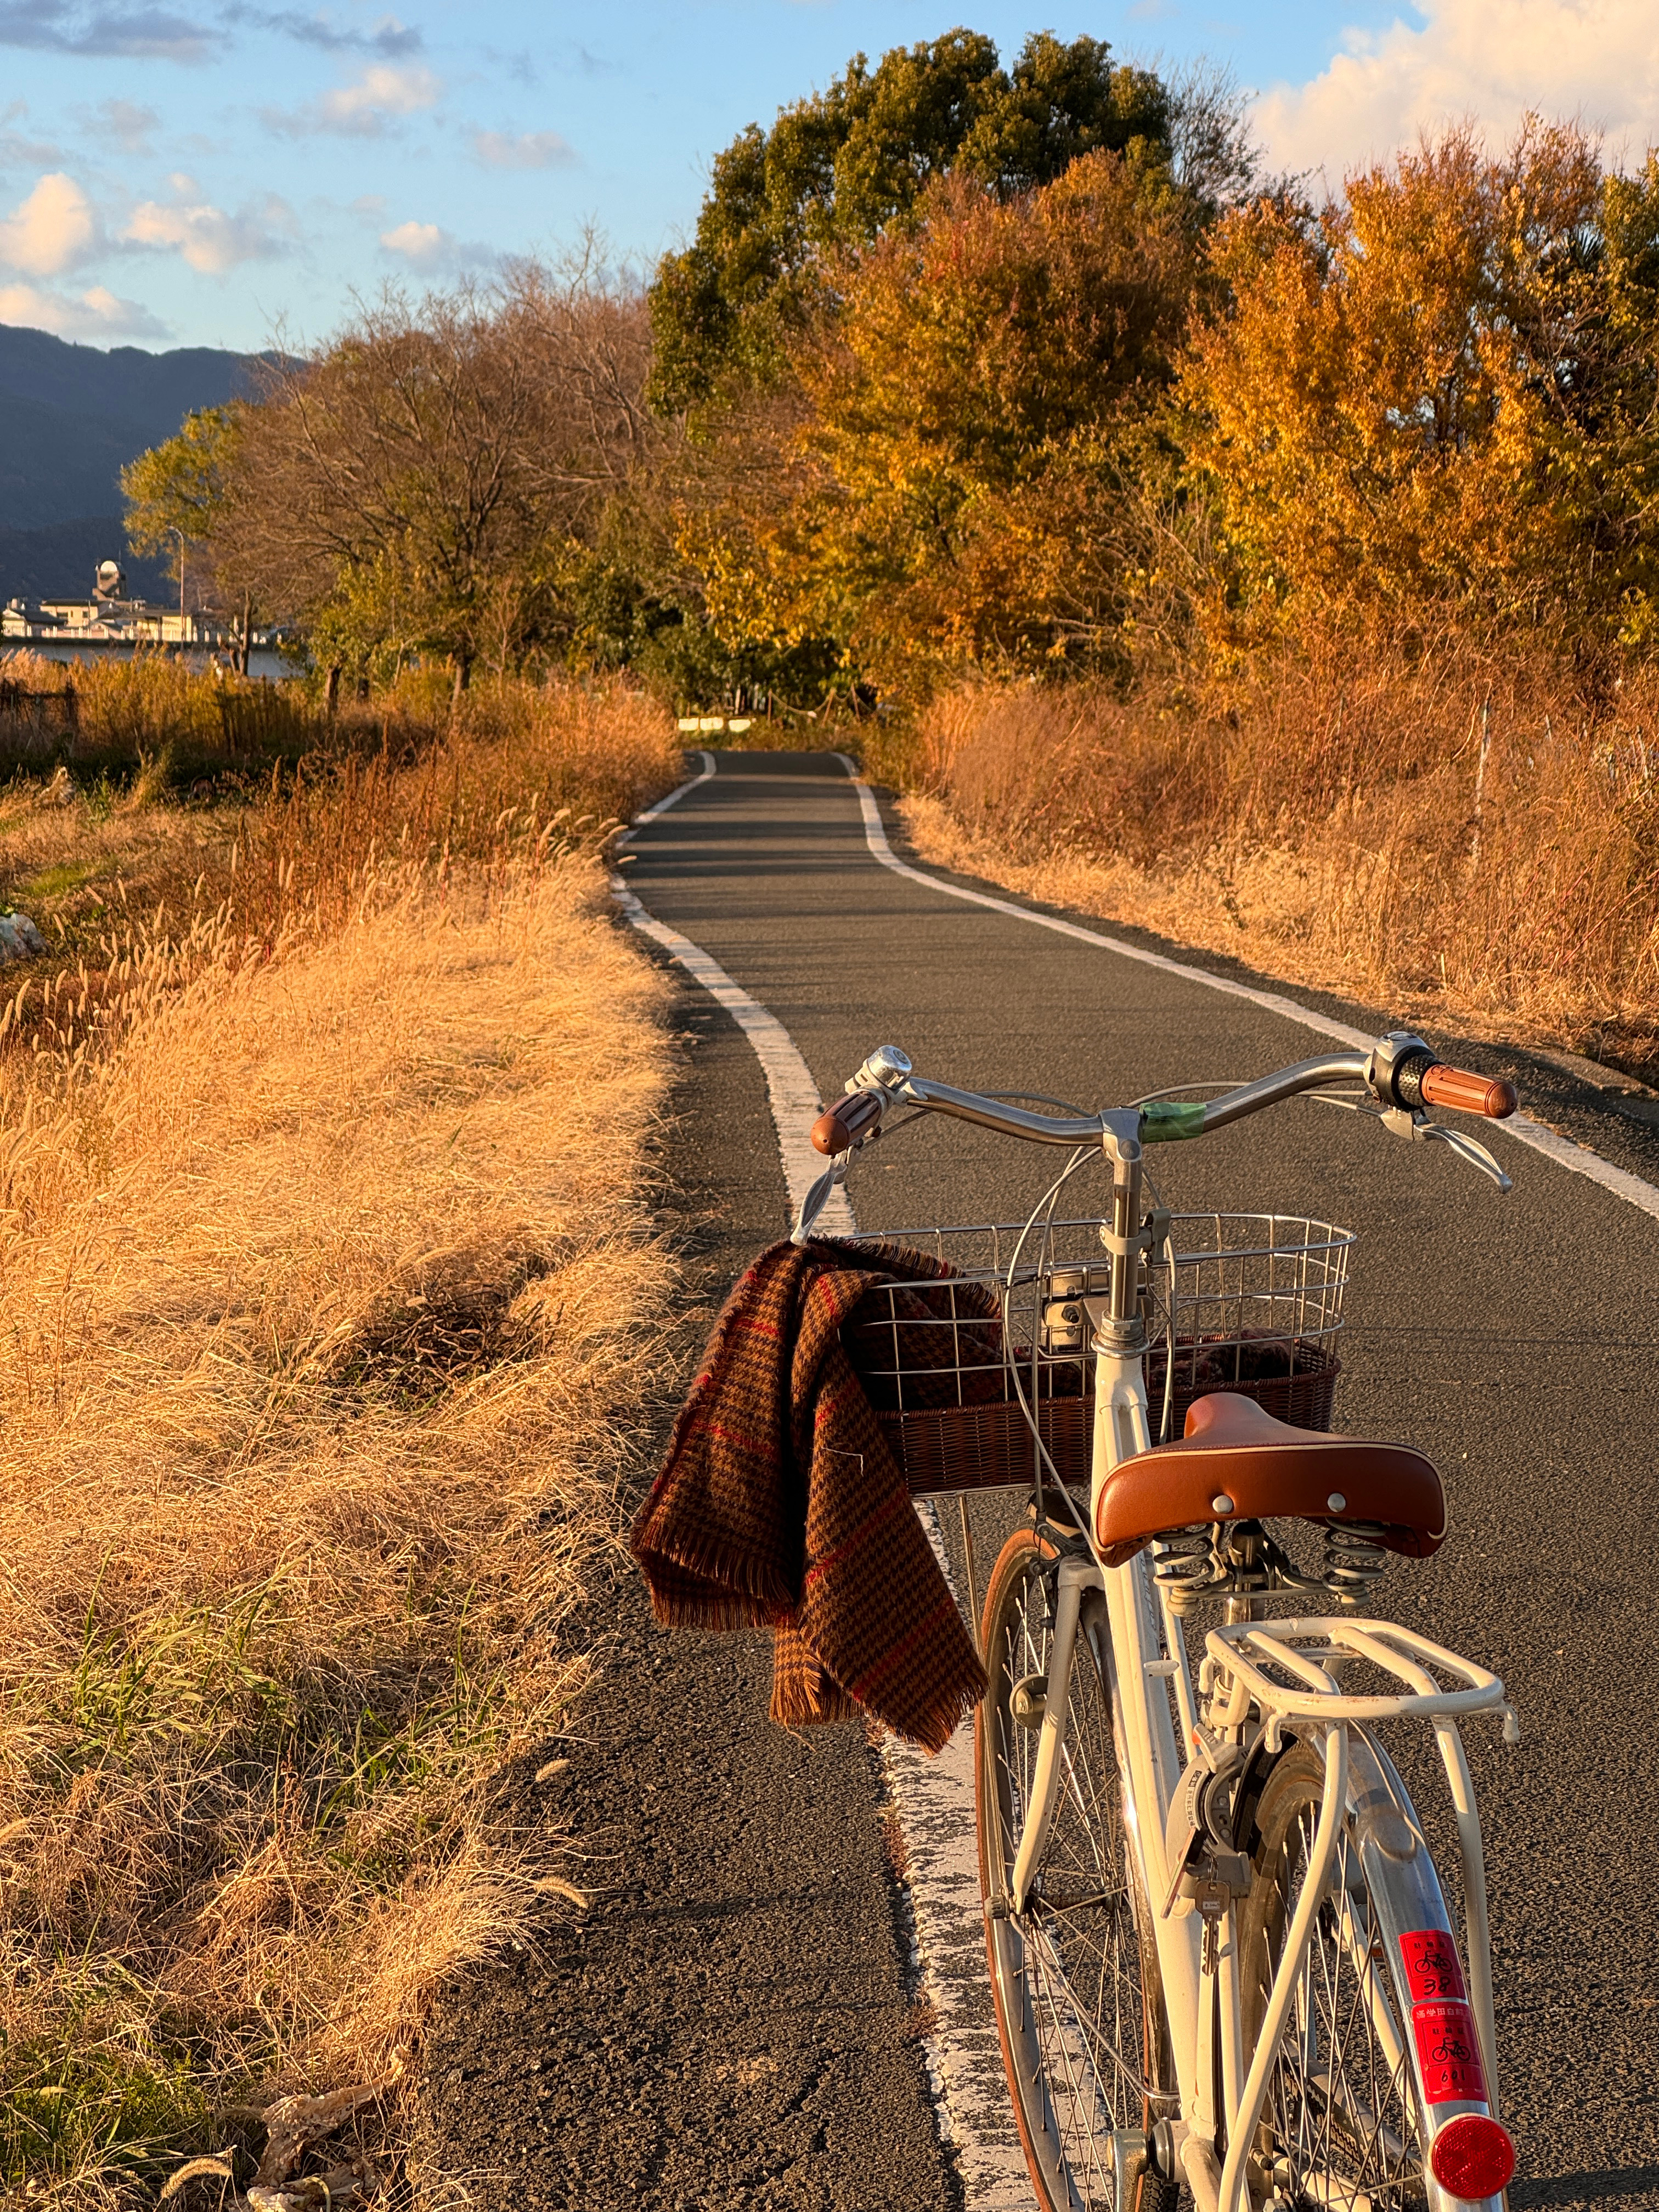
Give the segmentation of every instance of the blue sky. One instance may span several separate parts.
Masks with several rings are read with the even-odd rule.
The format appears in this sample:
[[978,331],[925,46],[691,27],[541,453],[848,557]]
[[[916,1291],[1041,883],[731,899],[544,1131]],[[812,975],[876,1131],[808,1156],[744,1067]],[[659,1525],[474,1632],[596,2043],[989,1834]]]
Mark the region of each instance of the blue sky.
[[609,7],[404,0],[406,15],[360,0],[0,0],[0,318],[102,343],[260,345],[281,325],[295,341],[319,339],[388,278],[422,285],[517,252],[558,253],[594,223],[618,256],[647,262],[694,224],[711,156],[740,129],[834,77],[855,50],[874,55],[966,22],[994,36],[1008,60],[1033,27],[1107,37],[1123,57],[1221,62],[1257,97],[1257,131],[1276,165],[1340,173],[1450,115],[1468,113],[1501,137],[1528,106],[1583,115],[1625,158],[1659,137],[1659,8],[1655,0],[1425,0],[1419,9],[1352,0],[1340,8],[1243,1],[1228,9],[1161,0],[1078,14],[889,0],[613,0]]

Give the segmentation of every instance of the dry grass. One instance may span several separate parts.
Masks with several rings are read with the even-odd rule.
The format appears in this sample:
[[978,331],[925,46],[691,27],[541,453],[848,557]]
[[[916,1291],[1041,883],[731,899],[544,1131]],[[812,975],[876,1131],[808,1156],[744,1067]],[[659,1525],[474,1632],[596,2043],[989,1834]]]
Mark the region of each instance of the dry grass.
[[927,858],[987,875],[1024,891],[1234,955],[1270,973],[1359,996],[1411,1015],[1571,1048],[1638,1073],[1659,1072],[1659,675],[1643,670],[1600,692],[1543,651],[1491,659],[1465,646],[1435,654],[1305,653],[1200,706],[1144,694],[1128,702],[1097,690],[971,690],[938,702],[923,719],[910,757],[907,826]]
[[108,663],[58,663],[24,650],[0,656],[0,763],[27,769],[63,762],[83,781],[142,774],[153,787],[186,787],[201,777],[295,757],[328,744],[350,743],[356,722],[338,729],[292,684],[275,686],[226,676],[198,676],[176,660],[158,653]]
[[647,723],[659,744],[668,730],[665,716],[637,694],[615,684],[498,680],[465,694],[457,709],[444,671],[410,669],[373,697],[346,699],[332,714],[299,684],[251,681],[221,672],[197,673],[160,653],[112,663],[57,663],[22,650],[0,655],[0,771],[43,778],[61,766],[84,792],[97,793],[105,807],[125,798],[153,799],[169,793],[198,800],[257,794],[274,769],[382,758],[404,768],[433,750],[502,740],[542,746],[550,728],[568,755],[586,702],[605,734],[586,747],[585,790],[591,799],[616,784]]
[[[232,821],[87,823],[69,853],[146,853],[181,902],[114,942],[97,991],[61,982],[46,1021],[11,1014],[0,1069],[0,2198],[27,2181],[33,2203],[146,2203],[174,2160],[252,2130],[228,2116],[252,2099],[390,2082],[405,2063],[439,1983],[523,1926],[557,1869],[547,1836],[509,1836],[485,1812],[489,1778],[557,1733],[586,1663],[562,1633],[648,1391],[665,1263],[647,1232],[647,1145],[665,1081],[658,978],[615,933],[587,849],[561,844],[537,750],[495,731],[431,763],[302,790]],[[616,749],[649,789],[672,779],[672,732],[648,734],[619,701]],[[185,898],[185,869],[240,845],[227,896]],[[64,822],[11,822],[0,851],[47,862]],[[603,747],[598,710],[560,757]],[[630,772],[611,764],[593,796],[606,810]]]
[[[143,776],[129,793],[21,774],[0,792],[0,903],[31,915],[53,953],[23,980],[23,998],[0,1026],[42,1035],[45,1048],[73,1050],[111,1001],[130,1005],[136,968],[148,962],[185,967],[226,936],[262,957],[294,924],[337,926],[390,863],[443,869],[467,862],[491,870],[558,840],[593,839],[679,779],[682,758],[670,720],[640,694],[620,687],[515,687],[473,696],[456,721],[428,728],[412,720],[411,686],[384,708],[374,750],[320,754],[181,805]],[[211,696],[209,678],[185,679]]]

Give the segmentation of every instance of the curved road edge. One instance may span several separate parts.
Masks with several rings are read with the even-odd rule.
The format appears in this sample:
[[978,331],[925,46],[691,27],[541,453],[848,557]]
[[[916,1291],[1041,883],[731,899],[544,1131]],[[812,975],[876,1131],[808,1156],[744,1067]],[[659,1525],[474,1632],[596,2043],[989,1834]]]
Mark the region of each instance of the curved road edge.
[[[1109,951],[1221,993],[1243,1000],[1326,1037],[1356,1048],[1369,1048],[1378,1034],[1328,1015],[1282,994],[1252,986],[1023,904],[1007,897],[956,884],[905,861],[892,851],[877,797],[848,755],[836,754],[858,793],[869,852],[883,866],[932,890],[976,904]],[[1522,1111],[1507,1121],[1492,1125],[1499,1133],[1548,1158],[1569,1171],[1586,1177],[1659,1220],[1659,1188]],[[714,772],[713,766],[672,795],[668,804]]]

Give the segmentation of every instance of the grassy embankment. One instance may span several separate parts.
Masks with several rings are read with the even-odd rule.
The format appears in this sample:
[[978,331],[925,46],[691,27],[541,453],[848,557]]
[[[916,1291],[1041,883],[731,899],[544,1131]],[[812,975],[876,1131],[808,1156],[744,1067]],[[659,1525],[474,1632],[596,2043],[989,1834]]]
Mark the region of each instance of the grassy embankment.
[[1146,688],[1127,701],[1108,689],[969,687],[936,699],[905,732],[877,733],[865,748],[868,771],[902,786],[906,826],[924,859],[993,878],[1020,891],[1235,956],[1269,975],[1356,996],[1413,1020],[1568,1049],[1659,1082],[1659,675],[1640,669],[1599,691],[1544,651],[1487,656],[1467,647],[1421,655],[1307,650],[1193,700]]
[[[276,2097],[342,2092],[309,2125],[350,2123],[306,2161],[319,2172],[368,2155],[396,2174],[401,2087],[416,2075],[422,2016],[442,1980],[521,1929],[568,1875],[552,1835],[503,1833],[486,1800],[504,1761],[546,1758],[587,1663],[562,1632],[629,1451],[665,1265],[649,1233],[647,1146],[666,1079],[657,981],[608,923],[595,836],[678,775],[672,725],[634,696],[564,691],[477,699],[455,729],[421,731],[416,701],[394,708],[382,751],[179,806],[106,786],[45,805],[41,774],[0,793],[0,897],[34,916],[52,952],[5,977],[0,1086],[0,2194],[77,2207],[149,2203],[181,2156],[232,2146],[238,2184],[283,2165]],[[226,2185],[209,2172],[173,2202],[219,2204]]]

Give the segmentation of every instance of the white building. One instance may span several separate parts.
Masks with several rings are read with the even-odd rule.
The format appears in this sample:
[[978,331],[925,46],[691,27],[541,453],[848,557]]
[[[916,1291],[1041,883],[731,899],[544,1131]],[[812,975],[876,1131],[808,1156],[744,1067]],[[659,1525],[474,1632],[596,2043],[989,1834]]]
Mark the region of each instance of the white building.
[[[88,600],[12,599],[0,611],[0,649],[26,649],[59,661],[131,658],[141,653],[161,653],[202,670],[214,663],[234,666],[241,649],[240,625],[214,615],[174,609],[126,597],[125,579],[116,563],[106,561],[100,565],[97,586]],[[292,665],[282,657],[287,635],[277,627],[253,628],[248,641],[248,673],[275,678],[293,673]]]

